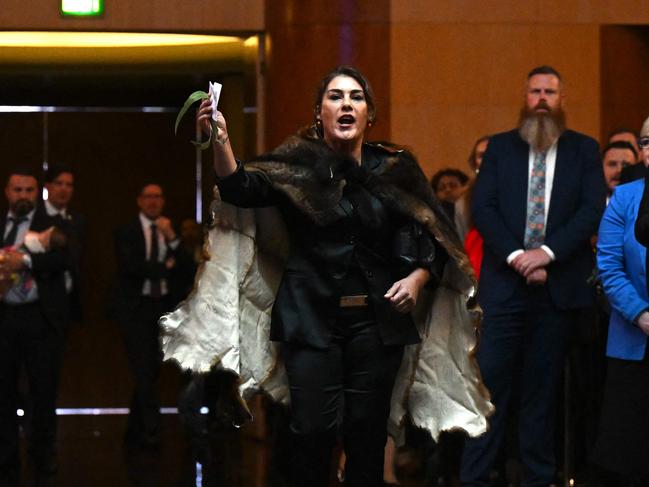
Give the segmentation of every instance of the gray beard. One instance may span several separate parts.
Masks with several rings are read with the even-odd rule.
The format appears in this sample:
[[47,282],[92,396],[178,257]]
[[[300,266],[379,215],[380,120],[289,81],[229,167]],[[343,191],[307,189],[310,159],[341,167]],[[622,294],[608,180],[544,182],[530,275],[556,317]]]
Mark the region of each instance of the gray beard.
[[556,114],[540,113],[530,113],[525,109],[521,114],[519,122],[519,133],[522,139],[528,143],[536,152],[545,152],[555,143],[565,129],[565,117],[562,111]]

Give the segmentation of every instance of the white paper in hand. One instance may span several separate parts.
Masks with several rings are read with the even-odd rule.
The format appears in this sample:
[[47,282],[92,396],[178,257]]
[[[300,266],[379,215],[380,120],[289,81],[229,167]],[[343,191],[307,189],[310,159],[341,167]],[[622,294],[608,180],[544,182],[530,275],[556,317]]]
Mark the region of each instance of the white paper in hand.
[[210,94],[210,98],[212,103],[212,118],[215,122],[217,118],[217,108],[221,92],[222,86],[219,82],[209,82],[209,89],[208,93]]

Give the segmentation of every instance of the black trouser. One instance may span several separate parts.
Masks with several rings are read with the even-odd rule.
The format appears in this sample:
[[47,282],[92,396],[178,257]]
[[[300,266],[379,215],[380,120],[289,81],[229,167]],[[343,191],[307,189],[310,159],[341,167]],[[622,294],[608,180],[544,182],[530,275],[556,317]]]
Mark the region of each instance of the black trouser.
[[489,485],[489,474],[505,434],[507,425],[507,412],[516,374],[520,382],[519,424],[518,428],[520,454],[524,469],[522,485],[528,487],[549,485],[554,482],[555,472],[554,438],[557,395],[561,381],[568,340],[576,315],[575,311],[557,309],[552,302],[546,287],[531,287],[514,296],[505,304],[494,306],[483,305],[484,312],[477,358],[485,385],[491,393],[496,410],[490,421],[490,429],[480,437],[467,439],[462,459],[461,478],[462,486],[481,487]]
[[289,380],[291,399],[291,428],[293,439],[292,482],[294,486],[316,487],[329,485],[332,450],[336,443],[341,424],[345,452],[347,457],[345,471],[346,485],[369,487],[382,485],[384,448],[387,437],[386,430],[392,389],[402,356],[403,346],[384,346],[369,308],[346,308],[340,310],[340,315],[333,326],[331,344],[324,350],[296,344],[284,344],[283,355]]
[[162,354],[159,343],[159,329],[158,320],[168,309],[165,298],[157,299],[143,297],[131,318],[122,324],[127,357],[135,382],[135,386],[130,406],[130,412],[127,430],[127,435],[130,439],[150,441],[157,440],[160,426],[160,409],[158,389],[158,381],[162,360]]
[[22,367],[24,366],[29,386],[29,395],[28,402],[31,408],[29,431],[30,452],[37,465],[54,453],[56,430],[56,414],[55,410],[58,390],[63,342],[63,334],[44,318],[38,303],[22,305],[3,305],[0,309],[0,478],[12,471],[17,471],[19,467],[18,444],[18,423],[16,414],[18,395],[18,381]]

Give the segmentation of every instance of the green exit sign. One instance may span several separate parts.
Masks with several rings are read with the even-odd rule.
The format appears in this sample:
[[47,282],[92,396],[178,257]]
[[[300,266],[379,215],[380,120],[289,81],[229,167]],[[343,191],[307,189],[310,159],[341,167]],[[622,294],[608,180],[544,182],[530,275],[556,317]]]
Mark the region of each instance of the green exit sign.
[[61,0],[61,11],[63,15],[70,16],[98,16],[103,14],[104,8],[104,4],[103,0]]

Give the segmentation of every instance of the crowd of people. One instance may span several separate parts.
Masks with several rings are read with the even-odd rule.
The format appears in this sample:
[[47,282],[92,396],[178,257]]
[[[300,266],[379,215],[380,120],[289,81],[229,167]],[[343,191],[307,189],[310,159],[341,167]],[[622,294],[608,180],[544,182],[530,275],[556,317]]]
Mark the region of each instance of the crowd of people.
[[[125,440],[150,448],[160,443],[160,409],[156,387],[163,356],[187,368],[179,406],[190,428],[205,434],[201,416],[196,413],[218,368],[227,371],[226,388],[238,423],[250,417],[244,399],[261,390],[289,405],[289,486],[328,486],[333,468],[345,485],[367,487],[399,483],[393,468],[396,446],[410,441],[414,429],[426,430],[435,440],[427,453],[448,464],[428,472],[430,485],[499,485],[557,486],[557,411],[578,402],[561,396],[566,361],[580,329],[587,328],[583,344],[599,365],[588,370],[585,361],[571,360],[575,395],[589,389],[586,429],[572,438],[581,449],[578,466],[594,485],[648,485],[645,439],[649,424],[643,415],[648,406],[646,344],[649,333],[649,301],[646,274],[649,237],[649,188],[645,185],[649,160],[649,118],[640,131],[615,130],[601,148],[593,138],[567,128],[562,75],[549,65],[528,72],[518,124],[511,130],[477,139],[468,158],[469,175],[457,168],[442,169],[427,181],[413,154],[394,143],[369,144],[367,134],[376,120],[375,98],[368,80],[354,67],[340,66],[321,79],[313,105],[313,123],[275,149],[244,164],[234,157],[225,117],[206,99],[197,111],[197,123],[210,139],[219,204],[207,237],[208,264],[203,262],[202,231],[193,221],[176,228],[164,214],[164,192],[156,182],[144,184],[136,199],[139,214],[114,234],[118,273],[110,298],[110,315],[120,326],[135,385]],[[1,220],[0,285],[0,480],[19,482],[18,379],[23,367],[29,384],[29,453],[37,470],[46,476],[56,471],[56,404],[65,326],[82,315],[79,288],[85,223],[83,217],[68,209],[75,177],[69,166],[51,166],[44,177],[48,198],[40,202],[37,176],[21,168],[11,172],[5,190],[8,207]],[[513,454],[517,469],[503,467]],[[607,340],[606,359],[598,346]],[[338,445],[345,453],[335,460]]]
[[[566,432],[581,449],[573,466],[594,485],[645,485],[649,479],[643,458],[647,449],[639,446],[646,422],[637,415],[645,403],[643,391],[646,333],[642,331],[647,309],[645,253],[641,230],[633,232],[649,163],[649,119],[639,132],[623,128],[610,133],[599,156],[596,142],[585,137],[565,160],[565,178],[558,173],[563,152],[569,151],[575,134],[565,129],[562,105],[562,80],[558,72],[544,66],[528,75],[527,98],[517,129],[508,133],[511,141],[501,146],[504,133],[479,138],[471,152],[469,166],[477,176],[471,179],[457,169],[442,169],[431,178],[433,189],[464,240],[465,249],[479,278],[480,303],[484,310],[478,359],[483,377],[497,409],[488,434],[469,442],[464,449],[460,478],[462,485],[490,485],[487,478],[500,475],[507,484],[522,476],[525,485],[552,485],[556,480],[553,437],[557,431],[554,419],[559,407],[575,408],[575,423],[585,424],[585,429]],[[536,223],[529,219],[533,203],[544,216],[541,221],[543,235],[540,258],[516,263],[521,253],[514,245],[525,241]],[[517,443],[520,473],[493,468],[504,442]],[[564,397],[564,404],[556,405],[566,354],[574,353],[570,373],[574,398]],[[557,127],[533,126],[535,113],[547,113]],[[524,195],[527,201],[527,229],[521,225]],[[516,438],[509,433],[512,416],[519,426]],[[538,153],[545,153],[545,165],[537,166]],[[539,183],[535,177],[539,169],[546,174]],[[563,258],[555,253],[556,248],[568,250]],[[598,287],[605,292],[597,301]],[[536,184],[540,194],[531,194]],[[589,357],[583,355],[584,344]]]
[[[69,208],[74,192],[74,169],[64,165],[50,165],[43,176],[46,199],[42,200],[38,174],[26,168],[15,168],[10,171],[5,188],[7,208],[0,221],[0,373],[0,485],[20,485],[19,410],[24,410],[23,429],[27,433],[29,458],[36,477],[53,475],[58,469],[56,446],[57,424],[55,411],[66,335],[70,323],[83,321],[81,293],[82,258],[86,229],[85,217]],[[160,441],[160,406],[158,402],[158,376],[162,360],[159,344],[158,319],[189,293],[200,256],[201,227],[193,221],[184,221],[177,234],[169,219],[163,215],[164,197],[159,184],[144,184],[136,199],[139,214],[133,221],[114,232],[118,270],[108,301],[109,314],[120,325],[127,357],[135,384],[125,440],[142,446],[155,447]]]

